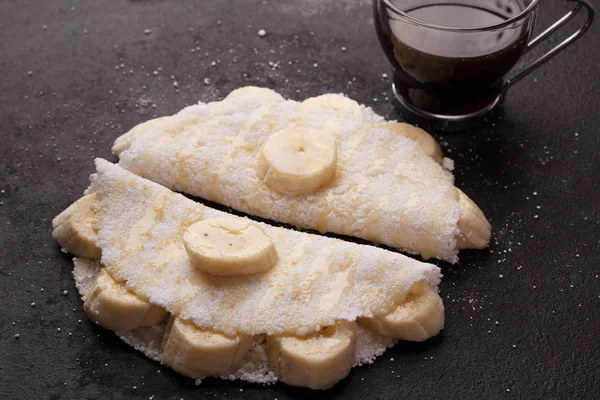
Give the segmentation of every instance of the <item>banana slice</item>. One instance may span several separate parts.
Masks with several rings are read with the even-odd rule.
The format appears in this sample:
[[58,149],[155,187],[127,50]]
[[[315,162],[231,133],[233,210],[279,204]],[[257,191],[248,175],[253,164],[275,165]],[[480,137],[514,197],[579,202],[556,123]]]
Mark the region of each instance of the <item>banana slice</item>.
[[420,342],[428,339],[438,334],[444,328],[444,308],[442,300],[438,294],[428,286],[427,282],[421,281],[414,284],[403,302],[390,314],[383,316],[371,318],[360,318],[358,322],[363,326],[379,335],[390,337],[403,340]]
[[244,335],[233,337],[207,330],[202,330],[192,323],[174,316],[170,317],[163,340],[162,362],[183,374],[195,378],[224,374],[229,372],[245,358],[250,349],[253,340],[252,336]]
[[119,155],[130,147],[133,140],[137,137],[144,134],[150,130],[154,126],[159,122],[166,120],[168,116],[148,120],[135,126],[126,133],[118,137],[115,141],[111,150],[114,155]]
[[257,174],[270,188],[280,193],[295,195],[312,193],[332,180],[336,170],[337,154],[335,136],[325,131],[306,127],[296,127],[279,131],[270,136],[264,144],[258,157]]
[[273,101],[277,101],[283,99],[281,95],[271,89],[252,86],[247,86],[236,89],[231,92],[225,97],[224,101],[226,101],[238,98],[247,97],[252,98],[250,97],[260,98],[262,102]]
[[289,385],[307,387],[313,389],[328,389],[347,376],[355,360],[356,350],[356,322],[340,321],[335,325],[326,327],[320,332],[305,337],[285,336],[267,336],[267,352],[270,365],[281,380]]
[[421,146],[425,153],[437,162],[441,164],[443,159],[443,155],[439,143],[429,134],[425,131],[410,124],[393,122],[385,123],[386,127],[393,131],[414,141]]
[[96,259],[101,258],[101,250],[96,246],[97,238],[97,232],[94,227],[95,214],[94,207],[98,200],[96,194],[89,194],[76,201],[56,217],[52,220],[53,230],[52,235],[64,249],[71,253],[81,257]]
[[309,116],[316,111],[331,110],[347,112],[350,111],[357,112],[361,112],[361,107],[359,103],[341,94],[329,93],[314,97],[308,98],[301,103],[300,107],[304,115]]
[[193,265],[199,270],[221,276],[234,276],[249,275],[267,271],[277,263],[278,255],[275,246],[270,237],[248,219],[230,216],[207,219],[193,224],[186,230],[183,236],[184,246]]
[[116,282],[106,270],[102,269],[89,292],[85,297],[84,302],[84,309],[89,318],[96,322],[99,326],[115,331],[129,331],[141,327],[146,327],[156,325],[166,318],[168,314],[163,308],[153,305],[139,297],[124,286]]
[[468,248],[481,249],[486,248],[489,244],[491,237],[491,226],[480,208],[463,192],[457,188],[459,196],[459,205],[461,213],[458,222],[458,227],[461,234],[457,236],[457,249],[463,249]]

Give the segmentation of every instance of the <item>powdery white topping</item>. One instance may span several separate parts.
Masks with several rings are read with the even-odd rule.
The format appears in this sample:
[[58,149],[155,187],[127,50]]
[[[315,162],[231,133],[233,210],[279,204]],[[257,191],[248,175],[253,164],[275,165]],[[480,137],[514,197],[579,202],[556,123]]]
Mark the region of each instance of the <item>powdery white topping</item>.
[[[237,370],[229,375],[221,376],[222,379],[235,380],[241,380],[249,382],[267,384],[276,382],[278,379],[275,373],[269,366],[266,349],[265,335],[259,335],[255,339],[247,358]],[[119,337],[126,343],[155,361],[160,362],[162,353],[161,345],[166,323],[162,323],[152,327],[141,328],[125,333],[118,333]],[[373,363],[375,359],[384,353],[386,349],[397,342],[393,339],[380,336],[358,325],[357,330],[357,343],[355,367]],[[100,270],[100,263],[94,260],[74,258],[75,265],[73,273],[80,295],[84,298]],[[198,384],[202,381],[198,379]]]
[[[359,237],[421,255],[425,258],[435,257],[452,262],[458,261],[455,236],[459,233],[457,222],[460,215],[457,193],[450,173],[425,154],[417,143],[388,129],[386,121],[371,110],[341,95],[327,94],[298,102],[286,100],[271,90],[253,87],[246,87],[234,91],[222,101],[192,106],[149,127],[143,135],[126,136],[132,145],[120,155],[120,165],[137,174],[171,188],[223,204],[246,213],[297,226]],[[336,175],[329,185],[314,194],[291,196],[276,193],[258,178],[255,167],[257,156],[263,143],[275,132],[289,127],[311,127],[328,131],[336,136],[338,160]]]
[[442,161],[442,165],[445,169],[449,171],[453,171],[455,167],[454,165],[454,161],[452,159],[445,157],[444,157]]
[[367,329],[357,324],[357,332],[356,330],[357,338],[356,359],[353,366],[360,366],[373,363],[375,359],[384,353],[389,348],[396,344],[397,340],[391,338],[380,336]]
[[232,334],[243,332],[254,335],[286,332],[304,334],[340,320],[355,320],[358,316],[369,317],[390,312],[404,297],[414,282],[426,279],[432,287],[437,287],[440,277],[439,268],[382,249],[281,228],[255,222],[272,240],[279,254],[279,261],[272,269],[262,274],[246,277],[217,277],[200,272],[193,267],[184,248],[182,238],[185,229],[197,220],[228,215],[204,206],[126,171],[104,160],[96,159],[97,173],[93,175],[90,190],[98,194],[100,204],[97,210],[99,234],[98,246],[102,249],[102,263],[116,280],[125,281],[128,288],[150,301],[183,318],[192,320],[197,326]]
[[76,286],[83,299],[87,295],[100,272],[101,266],[99,261],[80,258],[74,258],[74,268],[73,273]]
[[134,349],[143,353],[148,357],[155,361],[161,362],[162,352],[162,340],[166,327],[166,323],[163,323],[150,327],[139,328],[129,332],[116,332],[117,335],[125,342],[134,348]]

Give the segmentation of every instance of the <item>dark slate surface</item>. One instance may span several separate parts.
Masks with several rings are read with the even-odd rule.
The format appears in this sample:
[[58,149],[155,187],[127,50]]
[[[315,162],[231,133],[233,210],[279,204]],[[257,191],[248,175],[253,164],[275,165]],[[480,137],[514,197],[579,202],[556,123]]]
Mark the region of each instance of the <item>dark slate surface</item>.
[[[157,115],[172,114],[187,104],[221,98],[234,88],[248,84],[269,86],[296,100],[326,92],[343,92],[392,119],[399,116],[389,100],[389,81],[381,76],[390,71],[375,39],[369,0],[223,1],[132,0],[0,1],[0,384],[1,399],[160,399],[223,398],[274,399],[313,398],[313,393],[279,384],[270,386],[207,379],[200,387],[141,355],[86,320],[71,275],[71,263],[50,237],[50,219],[83,193],[96,156],[112,159],[109,150],[112,140],[135,124]],[[445,278],[441,287],[447,310],[447,328],[441,336],[425,344],[396,346],[371,366],[355,369],[345,381],[321,397],[354,399],[439,398],[466,398],[591,399],[600,397],[598,341],[600,293],[598,271],[600,219],[597,190],[600,185],[599,150],[600,24],[596,24],[585,38],[516,87],[505,102],[504,112],[490,119],[486,127],[467,133],[440,137],[447,154],[455,160],[457,184],[482,207],[494,225],[494,243],[488,251],[464,252],[460,264],[444,267]],[[562,2],[546,2],[539,24],[546,24],[561,11]],[[266,37],[258,38],[257,30],[266,29]]]

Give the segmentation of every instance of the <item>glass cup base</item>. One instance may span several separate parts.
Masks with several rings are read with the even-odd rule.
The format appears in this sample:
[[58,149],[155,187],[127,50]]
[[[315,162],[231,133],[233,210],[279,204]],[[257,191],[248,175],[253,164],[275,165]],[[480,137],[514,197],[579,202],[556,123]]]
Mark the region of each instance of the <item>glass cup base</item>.
[[426,126],[430,129],[445,131],[455,131],[466,130],[480,125],[484,121],[483,117],[495,108],[503,100],[503,94],[498,95],[489,105],[477,111],[471,113],[459,115],[447,115],[434,113],[417,108],[401,95],[399,93],[395,85],[392,82],[392,89],[395,97],[400,104],[400,111],[407,121],[416,123],[420,125]]

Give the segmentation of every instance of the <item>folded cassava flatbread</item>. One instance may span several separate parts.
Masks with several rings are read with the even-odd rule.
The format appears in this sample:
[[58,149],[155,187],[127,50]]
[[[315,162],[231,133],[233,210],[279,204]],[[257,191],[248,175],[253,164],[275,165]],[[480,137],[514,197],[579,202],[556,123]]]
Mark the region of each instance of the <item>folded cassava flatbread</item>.
[[[452,174],[440,165],[441,153],[435,141],[423,131],[407,125],[387,122],[371,110],[341,95],[325,95],[298,102],[284,99],[272,90],[251,87],[235,90],[222,101],[190,106],[171,117],[148,121],[116,140],[113,151],[119,154],[122,167],[167,187],[217,202],[249,214],[306,228],[358,237],[421,255],[456,262],[459,248],[488,246],[490,227],[483,214],[471,200],[454,186]],[[434,149],[430,152],[424,151],[423,141]]]

